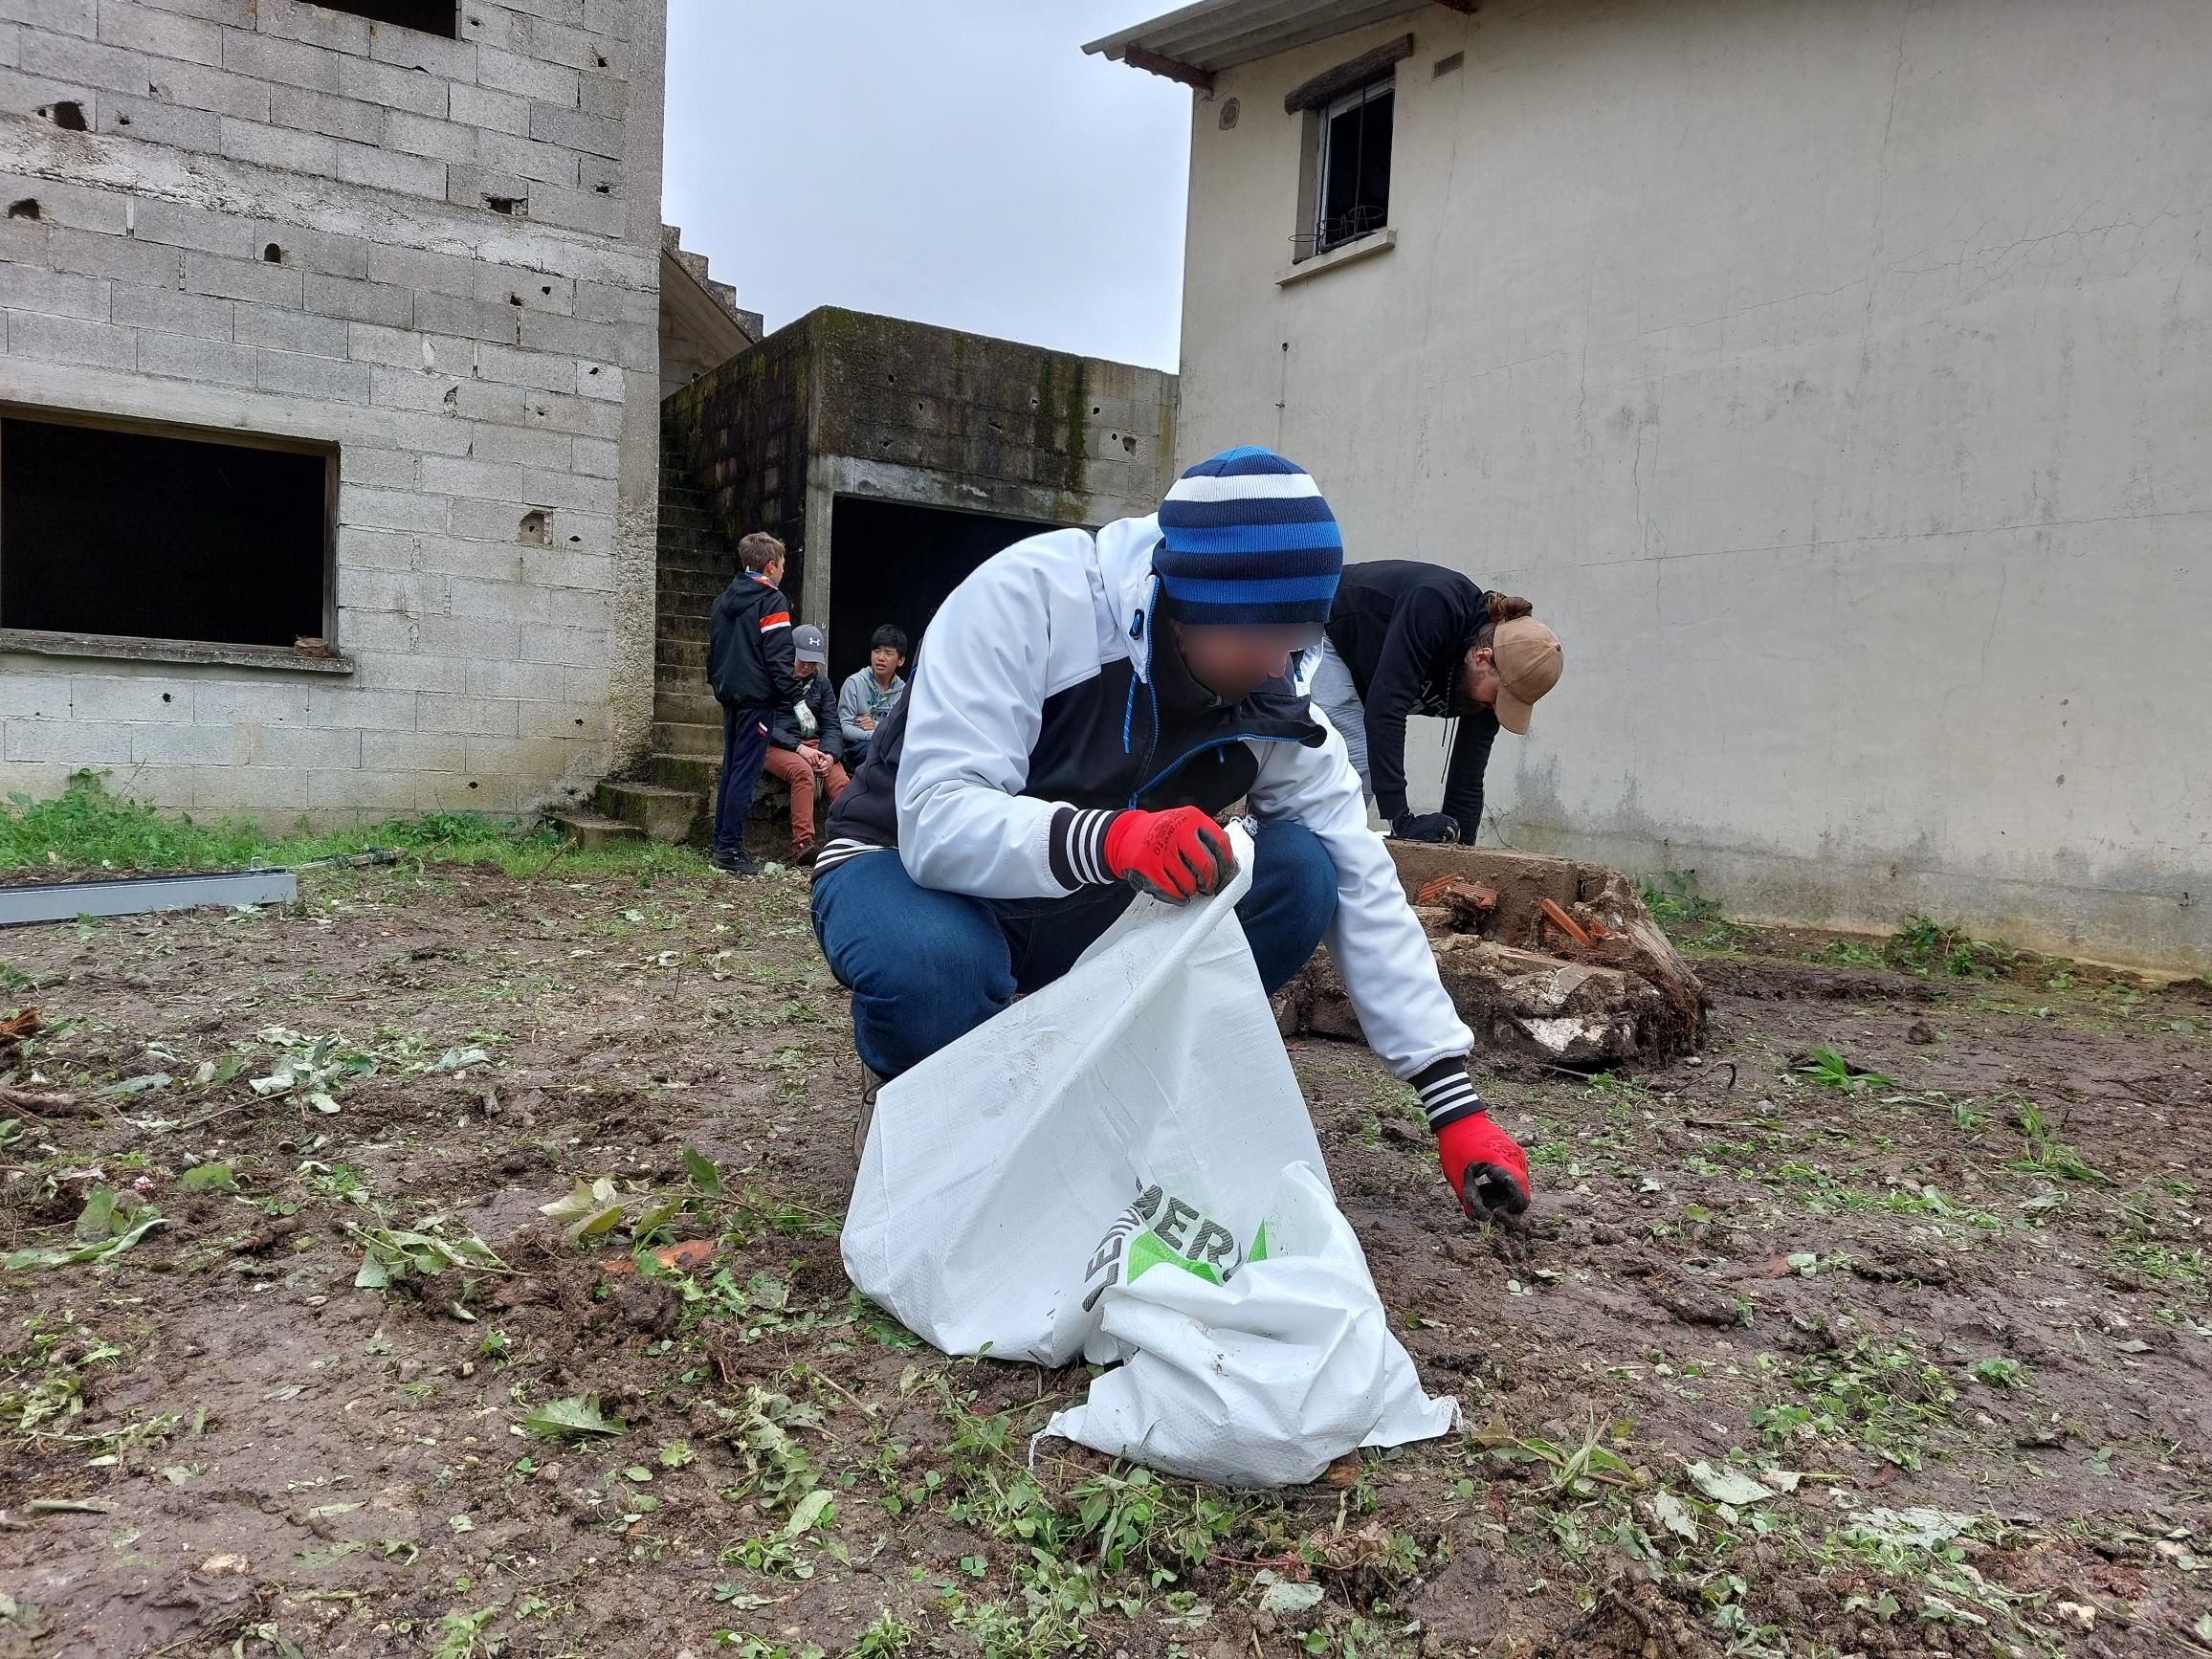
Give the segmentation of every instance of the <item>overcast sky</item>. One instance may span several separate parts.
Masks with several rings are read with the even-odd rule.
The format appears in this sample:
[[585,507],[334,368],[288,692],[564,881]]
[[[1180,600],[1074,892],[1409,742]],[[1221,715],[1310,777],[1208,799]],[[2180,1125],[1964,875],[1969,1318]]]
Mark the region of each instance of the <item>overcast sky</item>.
[[670,11],[665,216],[774,329],[828,302],[1165,368],[1177,368],[1190,93],[1181,85],[1080,54],[1081,43],[1173,8],[1177,0],[674,0]]

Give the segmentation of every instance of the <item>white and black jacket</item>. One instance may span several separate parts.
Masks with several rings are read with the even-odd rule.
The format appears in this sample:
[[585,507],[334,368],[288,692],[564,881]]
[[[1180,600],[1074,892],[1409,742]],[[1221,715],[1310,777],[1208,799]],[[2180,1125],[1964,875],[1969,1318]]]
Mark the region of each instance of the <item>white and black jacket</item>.
[[1426,1086],[1449,1074],[1471,1101],[1459,1065],[1473,1044],[1440,983],[1433,956],[1382,840],[1368,829],[1361,790],[1339,738],[1287,680],[1239,703],[1163,722],[1153,667],[1157,520],[1151,517],[1030,537],[993,557],[963,581],[939,610],[918,650],[904,700],[876,730],[867,760],[831,811],[816,878],[849,858],[894,847],[919,885],[987,898],[1054,897],[1113,880],[1102,857],[1105,833],[1117,810],[1195,805],[1216,813],[1242,798],[1256,818],[1296,821],[1321,839],[1338,870],[1338,907],[1325,940],[1372,1047],[1397,1075]]

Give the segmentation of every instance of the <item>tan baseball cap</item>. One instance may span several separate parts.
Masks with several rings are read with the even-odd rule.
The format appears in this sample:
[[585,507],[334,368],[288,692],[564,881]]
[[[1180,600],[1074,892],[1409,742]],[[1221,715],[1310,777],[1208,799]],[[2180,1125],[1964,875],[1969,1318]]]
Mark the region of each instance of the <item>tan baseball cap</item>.
[[1495,670],[1501,682],[1493,710],[1500,724],[1507,731],[1524,736],[1529,730],[1534,704],[1556,686],[1563,670],[1562,647],[1551,629],[1525,615],[1496,624],[1493,638]]

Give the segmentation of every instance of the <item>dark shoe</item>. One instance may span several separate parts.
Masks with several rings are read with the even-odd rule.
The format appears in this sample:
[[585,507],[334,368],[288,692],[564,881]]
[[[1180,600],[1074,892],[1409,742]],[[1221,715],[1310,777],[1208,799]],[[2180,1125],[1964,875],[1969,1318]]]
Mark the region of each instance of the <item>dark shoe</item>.
[[716,852],[709,858],[712,868],[722,874],[738,876],[757,876],[763,873],[760,863],[741,852],[732,853]]

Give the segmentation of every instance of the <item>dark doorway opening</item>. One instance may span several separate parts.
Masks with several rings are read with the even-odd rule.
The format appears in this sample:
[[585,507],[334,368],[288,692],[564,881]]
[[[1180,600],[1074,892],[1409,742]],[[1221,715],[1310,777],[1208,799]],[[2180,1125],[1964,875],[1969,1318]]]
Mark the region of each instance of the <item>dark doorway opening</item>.
[[328,451],[246,445],[11,416],[0,420],[0,628],[292,648],[301,637],[325,637],[331,542],[330,492],[335,457]]
[[962,512],[853,497],[837,497],[832,510],[830,643],[830,672],[839,682],[866,664],[869,639],[878,626],[891,622],[905,630],[917,647],[939,606],[957,585],[987,558],[1027,536],[1065,526],[1013,518]]

